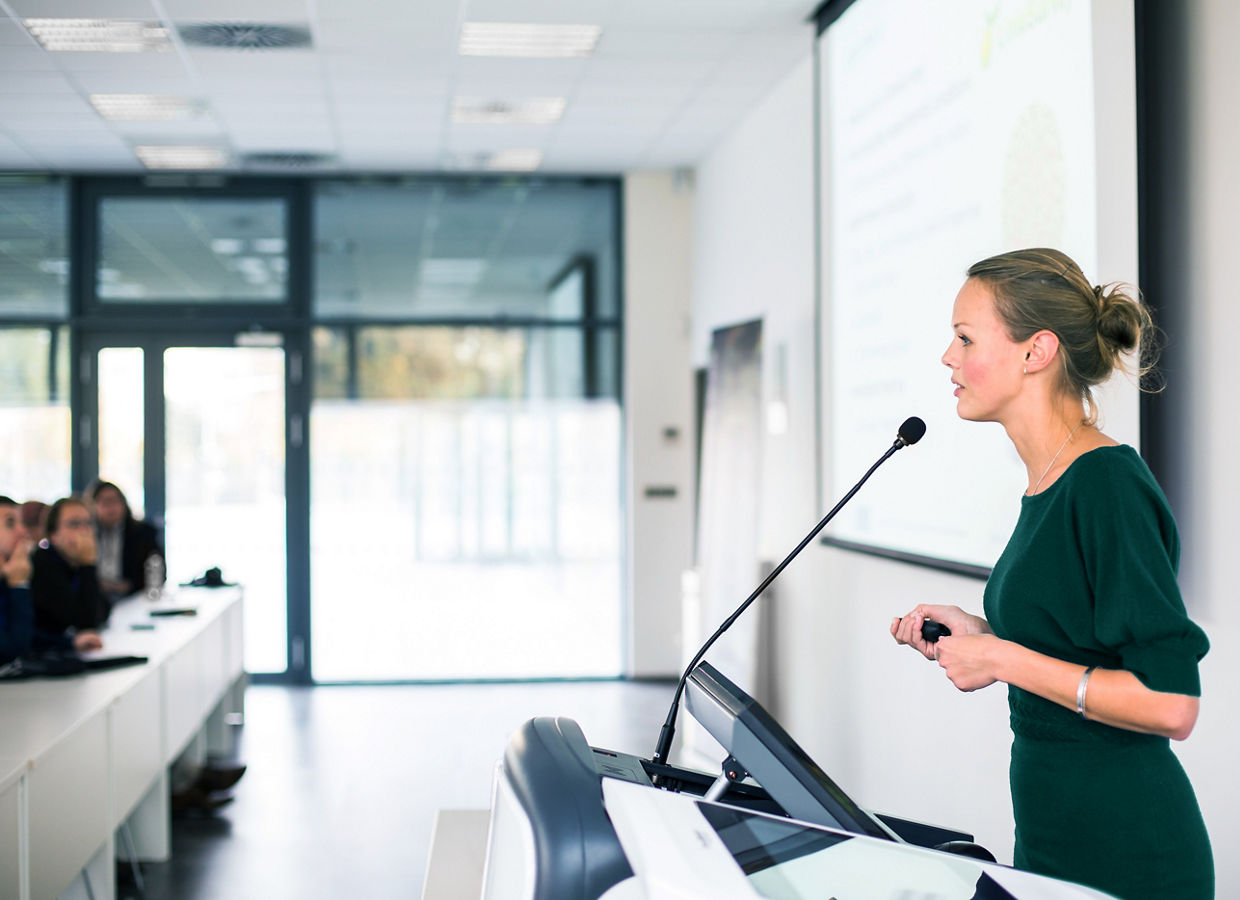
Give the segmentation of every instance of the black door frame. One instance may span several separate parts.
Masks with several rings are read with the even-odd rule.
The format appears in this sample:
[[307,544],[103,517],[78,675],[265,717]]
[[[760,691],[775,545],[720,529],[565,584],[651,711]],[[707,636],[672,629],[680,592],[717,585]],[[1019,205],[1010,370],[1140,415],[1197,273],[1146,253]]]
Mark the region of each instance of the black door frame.
[[[103,177],[75,180],[71,193],[70,266],[71,329],[70,350],[76,371],[69,389],[73,426],[71,474],[73,487],[81,491],[97,474],[97,351],[104,346],[144,347],[146,443],[144,469],[149,508],[162,519],[166,501],[164,454],[163,347],[240,346],[278,338],[285,351],[285,467],[287,591],[287,665],[284,672],[252,674],[254,682],[311,684],[309,533],[309,411],[311,392],[309,297],[311,292],[309,186],[304,180],[189,176]],[[100,302],[95,278],[101,254],[99,212],[104,198],[117,197],[277,198],[285,203],[288,270],[287,295],[284,303]]]
[[147,518],[162,529],[166,506],[165,436],[166,418],[163,361],[164,351],[170,348],[199,347],[278,346],[285,351],[285,452],[287,660],[285,672],[253,674],[255,681],[302,684],[311,682],[310,661],[308,458],[306,351],[304,336],[296,332],[271,331],[230,333],[214,329],[207,331],[159,330],[136,333],[132,331],[84,331],[79,338],[79,397],[73,418],[76,424],[73,451],[74,484],[84,487],[98,476],[98,352],[109,347],[136,347],[144,350],[144,475]]

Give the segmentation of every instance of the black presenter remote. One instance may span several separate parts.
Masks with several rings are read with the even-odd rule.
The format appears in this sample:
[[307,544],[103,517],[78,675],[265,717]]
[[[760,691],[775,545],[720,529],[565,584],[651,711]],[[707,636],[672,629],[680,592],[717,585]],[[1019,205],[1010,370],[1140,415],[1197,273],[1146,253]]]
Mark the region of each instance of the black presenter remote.
[[928,619],[923,622],[921,631],[923,639],[931,643],[935,643],[942,637],[951,635],[951,630],[945,625]]

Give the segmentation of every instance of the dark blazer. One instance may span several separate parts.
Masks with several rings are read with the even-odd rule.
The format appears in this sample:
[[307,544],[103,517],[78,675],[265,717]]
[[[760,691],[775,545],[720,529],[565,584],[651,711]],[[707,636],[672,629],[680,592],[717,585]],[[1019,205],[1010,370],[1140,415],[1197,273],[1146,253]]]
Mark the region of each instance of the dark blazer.
[[7,663],[30,651],[34,640],[33,608],[28,587],[12,587],[0,576],[0,664]]
[[32,556],[31,592],[35,614],[35,628],[39,631],[58,635],[72,627],[79,630],[100,628],[105,622],[111,610],[111,602],[101,593],[95,565],[75,567],[62,557],[54,547],[39,547]]

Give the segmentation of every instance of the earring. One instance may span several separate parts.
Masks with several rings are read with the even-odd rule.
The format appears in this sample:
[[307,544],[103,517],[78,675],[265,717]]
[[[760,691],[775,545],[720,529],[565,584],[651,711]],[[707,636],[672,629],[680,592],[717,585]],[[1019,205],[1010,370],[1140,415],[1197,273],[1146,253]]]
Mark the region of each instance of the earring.
[[1028,374],[1028,371],[1026,366],[1023,370],[1023,374],[1026,375]]

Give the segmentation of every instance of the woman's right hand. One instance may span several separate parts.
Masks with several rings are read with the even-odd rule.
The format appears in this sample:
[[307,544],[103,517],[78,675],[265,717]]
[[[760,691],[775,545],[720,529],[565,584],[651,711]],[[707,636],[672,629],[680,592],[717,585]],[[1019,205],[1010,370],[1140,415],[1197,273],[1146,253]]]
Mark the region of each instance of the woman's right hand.
[[890,628],[891,634],[897,643],[911,646],[930,660],[935,660],[935,644],[926,641],[922,636],[922,624],[928,619],[939,623],[948,627],[953,635],[978,634],[986,634],[991,633],[988,623],[980,617],[969,614],[955,606],[921,604],[904,616],[893,618]]

